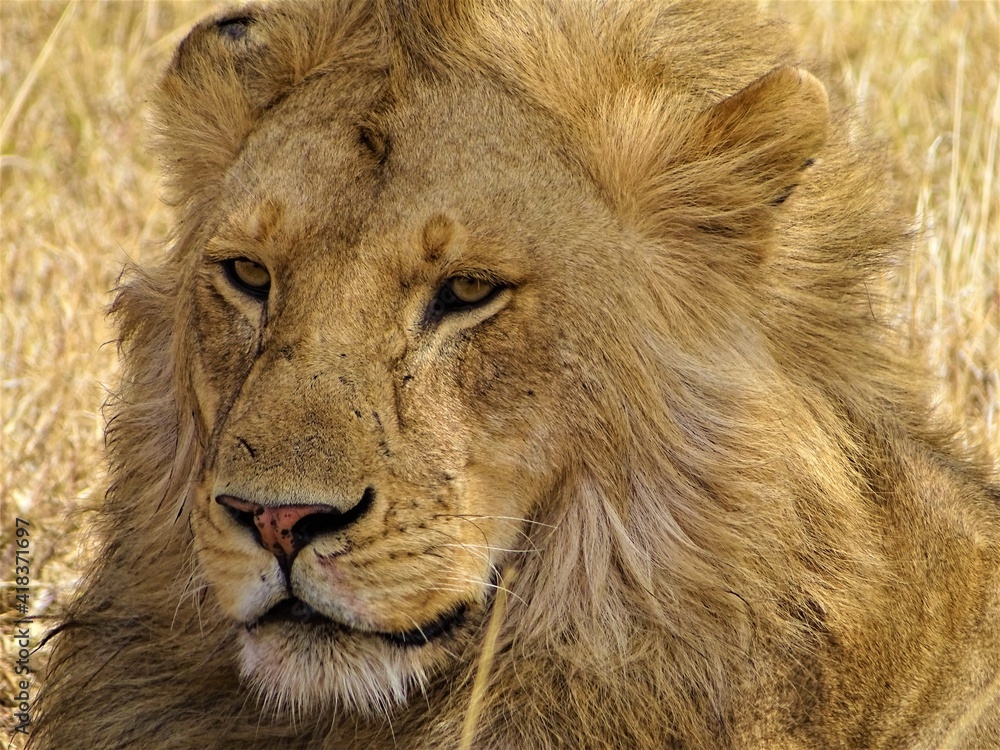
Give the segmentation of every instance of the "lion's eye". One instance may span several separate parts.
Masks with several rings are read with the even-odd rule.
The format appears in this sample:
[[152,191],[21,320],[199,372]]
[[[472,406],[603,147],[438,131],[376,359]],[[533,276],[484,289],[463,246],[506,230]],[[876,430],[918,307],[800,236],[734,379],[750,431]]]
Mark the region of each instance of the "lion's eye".
[[492,299],[503,287],[497,284],[481,279],[469,277],[454,277],[447,280],[440,290],[432,305],[432,313],[439,315],[479,305]]
[[234,258],[222,262],[222,266],[230,282],[241,291],[247,294],[265,300],[269,292],[271,279],[270,274],[264,265],[245,258]]
[[446,287],[459,302],[466,304],[475,304],[483,301],[494,292],[496,286],[481,279],[462,277],[456,277],[447,282]]

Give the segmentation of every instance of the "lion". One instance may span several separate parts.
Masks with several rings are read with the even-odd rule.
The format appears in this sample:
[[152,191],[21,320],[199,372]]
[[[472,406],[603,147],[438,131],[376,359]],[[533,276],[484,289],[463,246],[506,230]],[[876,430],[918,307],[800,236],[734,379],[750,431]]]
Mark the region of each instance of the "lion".
[[1000,747],[1000,496],[989,465],[935,415],[926,382],[894,327],[882,280],[913,239],[884,178],[884,160],[799,60],[787,30],[744,3],[603,0],[599,2],[321,0],[245,6],[202,21],[181,44],[153,98],[155,144],[177,221],[170,250],[158,265],[127,270],[114,305],[124,369],[107,428],[111,481],[96,530],[104,547],[56,634],[32,748],[93,748],[915,748]]

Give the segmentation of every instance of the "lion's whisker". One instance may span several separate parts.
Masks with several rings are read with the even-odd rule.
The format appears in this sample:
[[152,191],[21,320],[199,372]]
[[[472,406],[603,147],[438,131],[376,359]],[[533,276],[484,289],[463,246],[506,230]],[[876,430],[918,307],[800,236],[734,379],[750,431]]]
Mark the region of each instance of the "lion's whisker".
[[524,524],[534,526],[539,526],[552,529],[557,529],[559,525],[554,525],[531,519],[522,517],[500,515],[459,513],[449,513],[445,514],[437,514],[437,517],[451,517],[463,519],[500,520],[520,524]]
[[480,586],[497,591],[502,590],[508,595],[516,599],[521,603],[527,605],[526,601],[512,590],[500,584],[487,581],[451,575],[446,580],[472,584],[477,587]]
[[[453,518],[471,523],[482,533],[482,529],[474,522],[477,520],[503,520],[505,524],[514,525],[516,533],[523,538],[533,547],[537,549],[537,544],[530,534],[522,528],[520,528],[520,523],[515,524],[514,521],[521,522],[536,523],[531,522],[526,519],[518,519],[511,517],[495,516],[472,514],[440,514],[435,517],[444,518]],[[547,524],[539,524],[545,526],[550,526]],[[557,528],[552,525],[551,528]]]
[[518,553],[534,553],[543,551],[539,549],[507,548],[490,545],[486,545],[458,542],[444,543],[436,546],[448,548],[483,549],[499,552]]

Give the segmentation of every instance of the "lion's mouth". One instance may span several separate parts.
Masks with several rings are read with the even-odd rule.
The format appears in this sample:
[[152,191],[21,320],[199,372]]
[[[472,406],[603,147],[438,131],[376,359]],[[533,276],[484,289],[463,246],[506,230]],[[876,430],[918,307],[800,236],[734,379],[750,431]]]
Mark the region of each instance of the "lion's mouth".
[[409,647],[418,647],[450,635],[464,620],[467,608],[465,604],[460,604],[432,621],[404,632],[390,632],[374,630],[362,630],[336,621],[324,615],[300,599],[293,597],[284,600],[275,605],[254,622],[245,624],[247,631],[252,632],[260,626],[270,623],[294,623],[310,626],[331,628],[355,634],[360,633],[377,637],[400,646]]

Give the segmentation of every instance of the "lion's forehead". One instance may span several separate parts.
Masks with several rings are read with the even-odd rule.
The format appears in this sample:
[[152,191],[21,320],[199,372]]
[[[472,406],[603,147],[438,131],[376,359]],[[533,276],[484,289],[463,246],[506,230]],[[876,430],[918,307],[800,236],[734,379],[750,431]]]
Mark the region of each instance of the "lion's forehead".
[[311,246],[345,260],[355,257],[349,250],[369,250],[360,260],[388,272],[387,256],[414,260],[423,251],[419,243],[428,223],[443,213],[475,235],[490,238],[496,251],[537,246],[543,235],[572,214],[575,221],[598,212],[588,186],[558,152],[544,119],[533,115],[520,102],[484,81],[448,82],[412,91],[405,100],[387,104],[376,99],[341,95],[339,77],[331,75],[300,87],[277,105],[255,128],[228,176],[228,221],[242,229],[258,220],[262,205],[279,206],[274,238],[298,257]]

